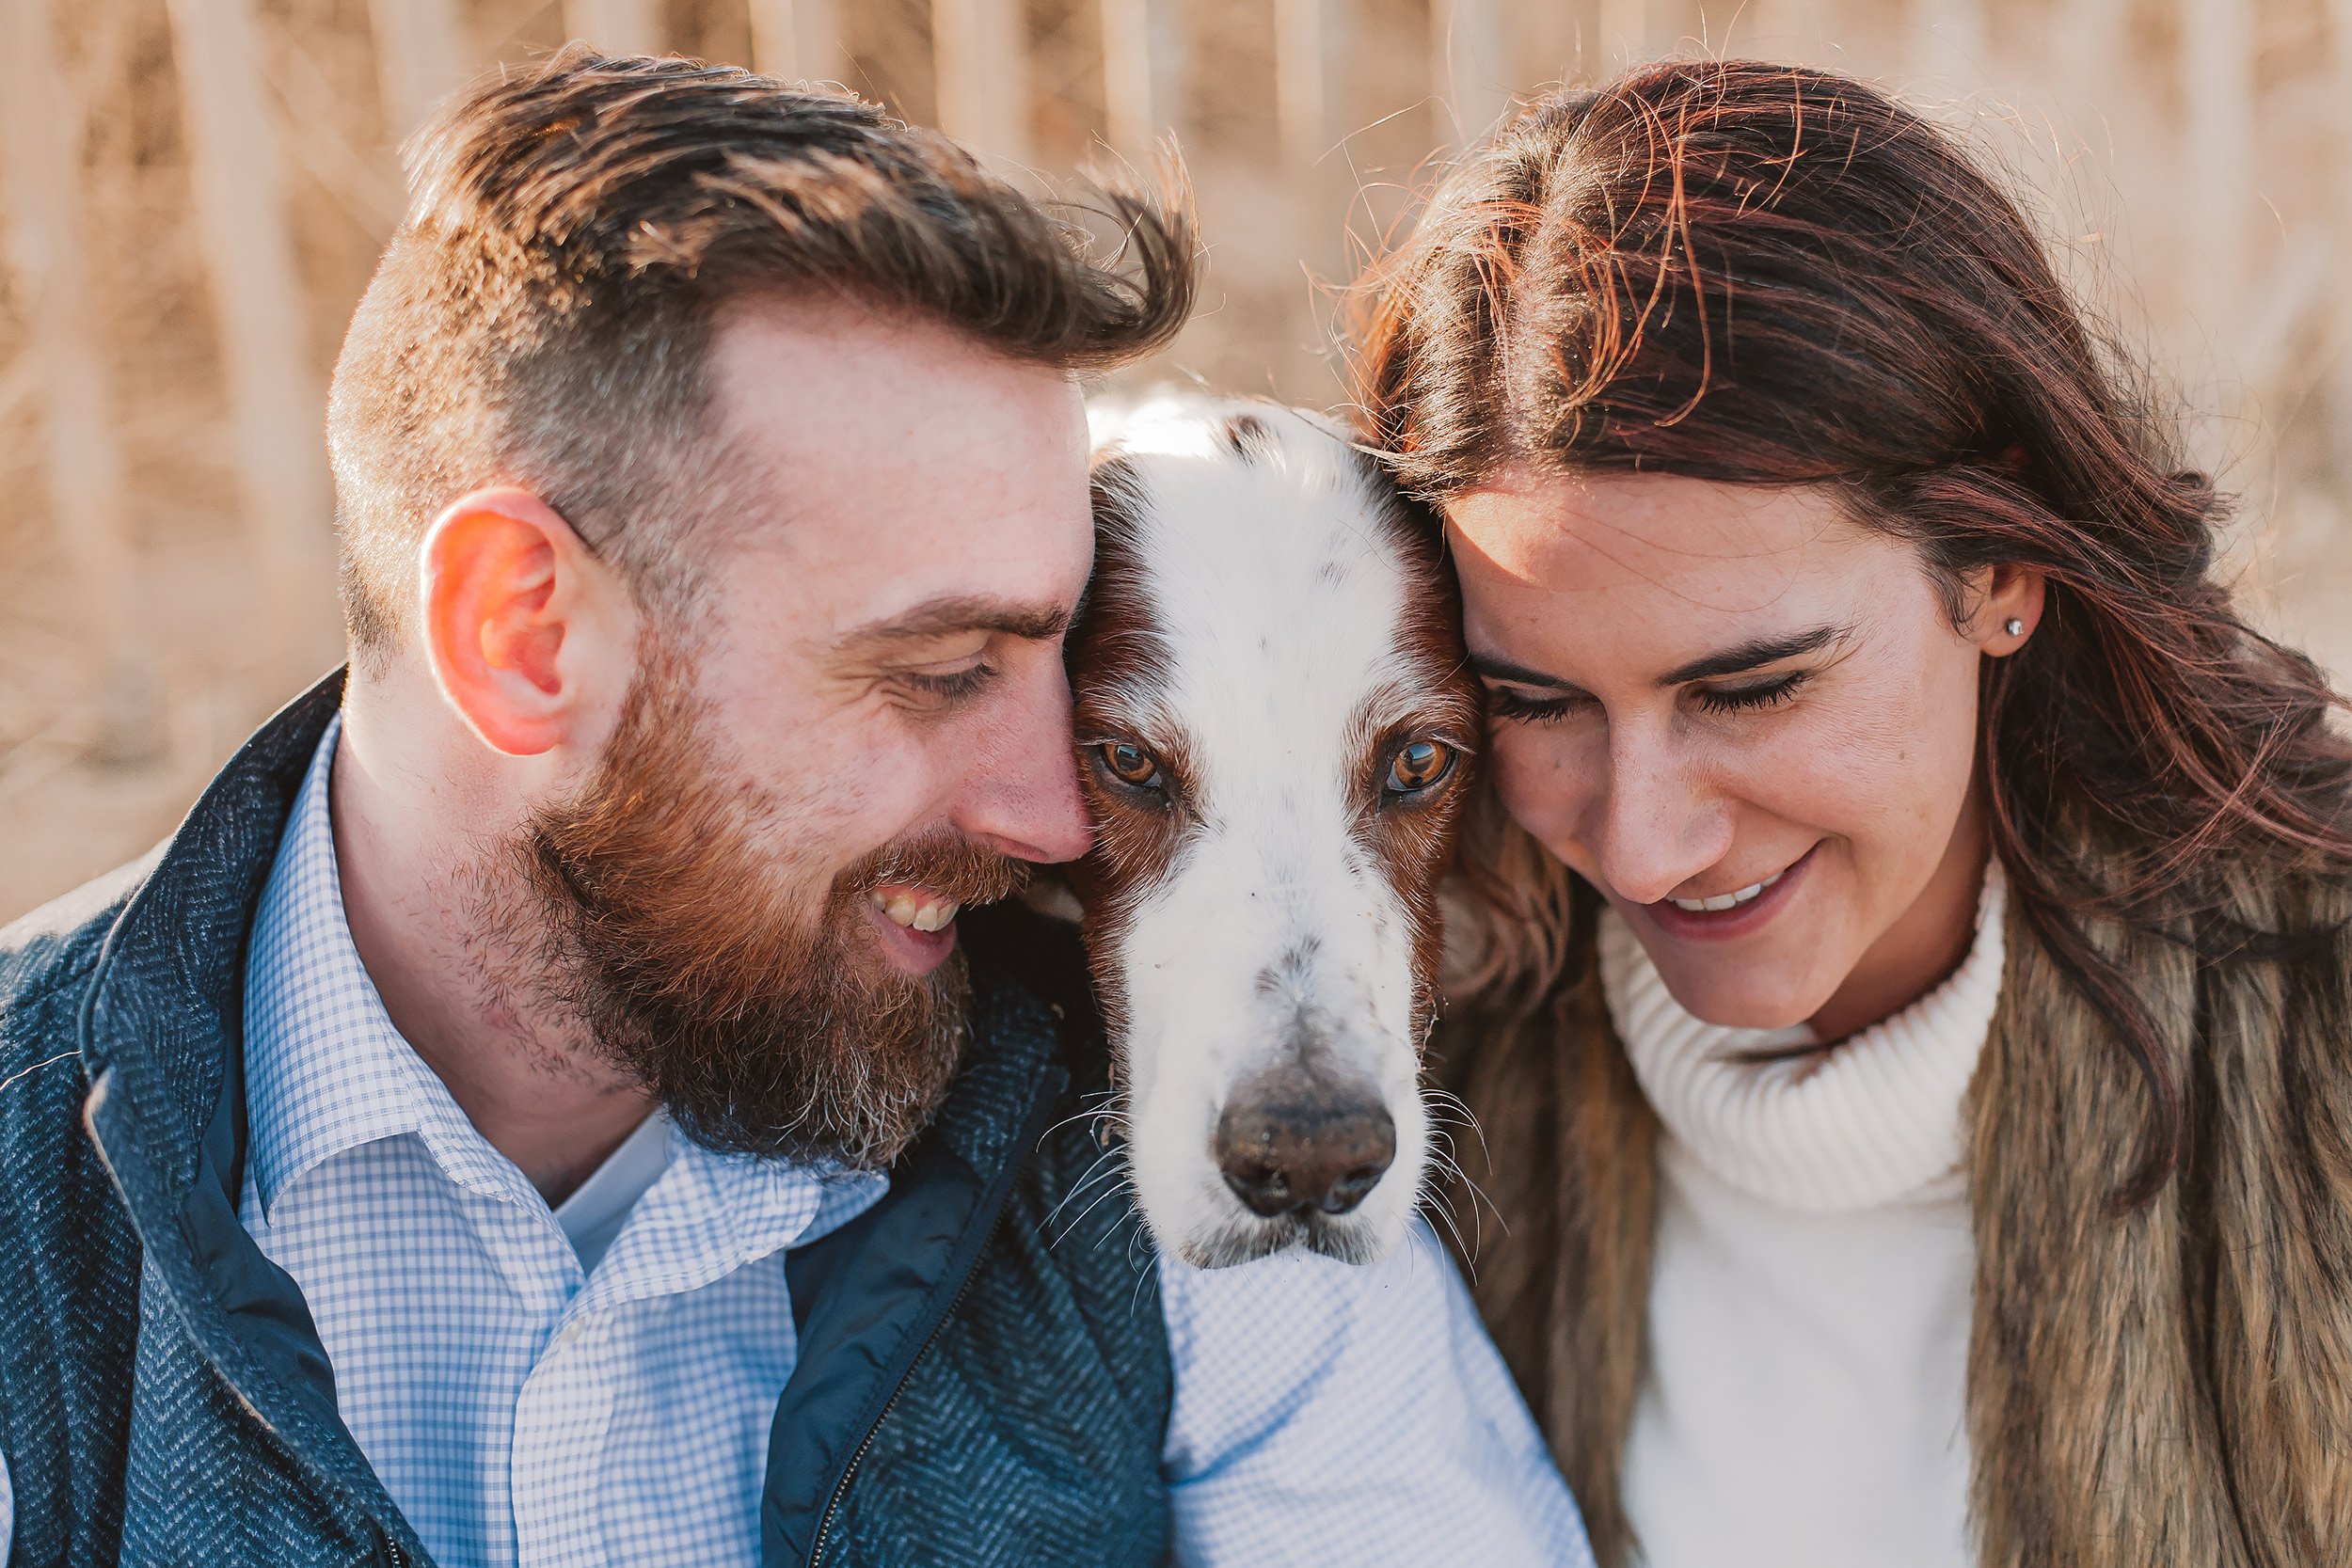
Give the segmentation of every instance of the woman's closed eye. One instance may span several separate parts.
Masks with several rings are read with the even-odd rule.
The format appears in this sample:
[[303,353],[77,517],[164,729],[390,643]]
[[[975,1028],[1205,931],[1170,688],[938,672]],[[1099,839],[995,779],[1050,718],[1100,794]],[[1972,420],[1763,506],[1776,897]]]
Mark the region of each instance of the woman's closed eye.
[[1692,688],[1693,700],[1705,710],[1714,713],[1732,713],[1760,710],[1775,706],[1792,698],[1809,677],[1810,672],[1797,671],[1732,686],[1705,686]]
[[1491,720],[1537,723],[1557,721],[1591,705],[1593,700],[1581,691],[1542,695],[1518,688],[1497,685],[1487,687],[1487,709]]
[[[1811,677],[1811,671],[1795,671],[1727,685],[1692,686],[1689,689],[1692,700],[1704,711],[1716,714],[1753,712],[1770,708],[1790,700]],[[1511,686],[1496,685],[1487,688],[1488,714],[1493,721],[1533,723],[1555,721],[1595,706],[1594,698],[1581,691],[1543,693]]]

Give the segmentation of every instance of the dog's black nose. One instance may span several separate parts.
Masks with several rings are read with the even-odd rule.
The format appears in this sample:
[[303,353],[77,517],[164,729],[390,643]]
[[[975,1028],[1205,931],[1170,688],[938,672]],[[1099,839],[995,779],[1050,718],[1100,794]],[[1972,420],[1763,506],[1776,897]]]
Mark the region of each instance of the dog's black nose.
[[1253,1212],[1266,1217],[1312,1211],[1337,1215],[1352,1211],[1372,1191],[1395,1158],[1395,1133],[1391,1117],[1373,1085],[1360,1080],[1340,1079],[1301,1067],[1284,1067],[1263,1072],[1238,1085],[1220,1115],[1213,1148],[1226,1183]]

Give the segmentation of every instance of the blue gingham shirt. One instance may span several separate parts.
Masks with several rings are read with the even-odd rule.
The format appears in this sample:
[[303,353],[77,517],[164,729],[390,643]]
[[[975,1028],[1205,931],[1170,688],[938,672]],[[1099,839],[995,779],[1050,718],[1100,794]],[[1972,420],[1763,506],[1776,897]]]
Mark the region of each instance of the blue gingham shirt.
[[[883,1195],[886,1178],[710,1151],[667,1131],[666,1161],[591,1261],[521,1171],[491,1147],[391,1023],[352,942],[343,912],[327,803],[338,721],[317,750],[258,913],[247,965],[246,1069],[251,1144],[241,1215],[262,1249],[300,1284],[334,1369],[341,1414],[421,1539],[446,1567],[756,1564],[767,1437],[797,1350],[785,1253],[847,1222]],[[1182,1560],[1192,1564],[1591,1564],[1578,1515],[1442,1248],[1418,1225],[1409,1244],[1382,1264],[1356,1268],[1303,1254],[1208,1272],[1163,1257],[1160,1267],[1175,1399],[1163,1450]],[[7,1470],[0,1463],[0,1556],[8,1543]],[[643,1137],[613,1158],[644,1160]]]

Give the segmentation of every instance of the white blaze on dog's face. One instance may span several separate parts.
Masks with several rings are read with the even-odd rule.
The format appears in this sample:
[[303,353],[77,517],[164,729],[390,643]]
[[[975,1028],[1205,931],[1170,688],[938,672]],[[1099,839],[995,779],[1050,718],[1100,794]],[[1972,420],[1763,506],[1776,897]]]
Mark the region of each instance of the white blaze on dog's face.
[[1419,1199],[1430,1145],[1419,1078],[1440,940],[1435,895],[1481,729],[1477,689],[1464,669],[1455,600],[1433,527],[1396,493],[1374,463],[1320,422],[1266,404],[1177,397],[1097,420],[1095,579],[1070,644],[1082,776],[1095,820],[1096,847],[1075,870],[1091,962],[1119,1059],[1134,1176],[1143,1213],[1160,1243],[1202,1267],[1234,1263],[1296,1243],[1354,1262],[1378,1259],[1402,1236]]

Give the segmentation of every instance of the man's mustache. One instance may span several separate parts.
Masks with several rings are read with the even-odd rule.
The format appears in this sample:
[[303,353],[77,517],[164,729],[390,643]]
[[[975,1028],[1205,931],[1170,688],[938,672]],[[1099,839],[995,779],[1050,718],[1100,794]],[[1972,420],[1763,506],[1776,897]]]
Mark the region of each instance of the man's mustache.
[[937,831],[915,838],[895,842],[868,855],[842,876],[837,885],[858,897],[883,886],[901,885],[922,888],[946,901],[967,907],[999,901],[1020,892],[1027,884],[1032,869],[1028,863],[982,847],[951,831]]

